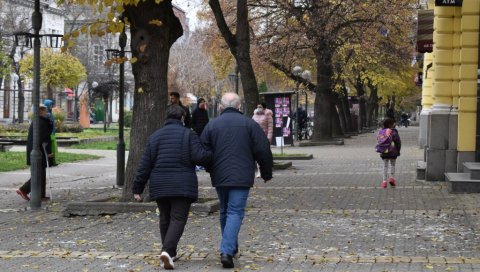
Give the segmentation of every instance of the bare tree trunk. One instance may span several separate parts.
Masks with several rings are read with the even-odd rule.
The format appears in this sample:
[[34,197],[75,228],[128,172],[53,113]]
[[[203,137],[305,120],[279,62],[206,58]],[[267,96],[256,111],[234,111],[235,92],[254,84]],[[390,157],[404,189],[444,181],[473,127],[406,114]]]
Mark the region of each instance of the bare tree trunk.
[[7,75],[4,79],[4,91],[3,118],[10,118],[10,111],[11,105],[10,106],[11,87],[11,82],[10,75]]
[[351,115],[350,108],[350,104],[348,100],[348,93],[346,88],[345,85],[342,88],[342,92],[341,99],[343,111],[346,121],[346,132],[349,133],[353,132],[352,118]]
[[[0,91],[2,88],[3,76],[0,74]],[[4,92],[3,95],[4,93],[3,98],[5,102],[5,90],[2,91]],[[2,116],[3,118],[3,115]]]
[[365,90],[365,86],[362,79],[361,79],[360,75],[357,75],[357,77],[355,81],[355,87],[357,91],[357,95],[359,99],[359,117],[360,121],[359,123],[360,125],[359,130],[361,130],[365,127],[367,126],[367,111],[365,97],[366,92]]
[[[183,33],[182,26],[178,18],[174,15],[171,0],[165,0],[156,5],[154,1],[141,2],[136,6],[125,6],[125,14],[131,24],[131,47],[132,55],[138,58],[137,62],[131,65],[135,80],[135,87],[130,146],[125,177],[125,184],[123,190],[122,201],[133,201],[132,191],[135,172],[141,158],[149,136],[157,129],[162,126],[166,116],[165,112],[168,100],[168,84],[167,79],[169,52],[172,45]],[[162,22],[161,28],[148,22],[154,17]]]
[[373,124],[373,110],[375,109],[374,106],[371,102],[372,101],[368,101],[367,104],[367,127],[371,127]]
[[[342,137],[345,135],[343,130],[342,130],[340,118],[338,113],[336,105],[333,105],[332,110],[331,116],[332,128],[332,136],[335,137]],[[336,99],[334,98],[333,98],[334,100]]]
[[209,4],[215,17],[218,27],[232,54],[235,58],[241,75],[241,80],[244,93],[245,105],[244,113],[251,114],[253,112],[259,99],[257,82],[251,61],[250,52],[250,29],[249,24],[247,0],[237,0],[237,9],[236,32],[234,35],[226,23],[220,4],[218,0],[209,0]]
[[335,105],[336,111],[338,114],[339,123],[341,128],[342,134],[344,135],[348,132],[347,128],[347,124],[343,107],[342,102],[338,93],[334,93],[335,99]]
[[369,127],[373,126],[375,122],[374,123],[375,117],[375,109],[378,108],[378,91],[377,87],[369,83],[370,93],[369,100],[368,98],[367,111],[368,115],[367,116],[367,123]]
[[113,121],[113,93],[112,93],[109,98],[109,110],[107,126],[110,128],[110,125]]
[[46,98],[49,99],[54,100],[53,93],[53,89],[51,85],[49,84],[47,84],[47,89]]
[[24,121],[24,115],[25,99],[22,81],[18,72],[17,71],[18,78],[17,82],[18,90],[18,123],[23,123]]
[[78,106],[79,101],[78,94],[78,86],[76,86],[74,90],[74,112],[73,116],[74,122],[78,122],[79,121],[79,117],[77,113],[78,113],[79,109],[79,104]]
[[104,104],[104,132],[105,134],[107,130],[108,116],[108,111],[109,113],[108,107],[109,109],[108,96],[106,99],[104,96],[103,100]]
[[332,100],[331,93],[326,92],[321,92],[316,95],[314,106],[315,110],[314,126],[314,130],[312,140],[315,141],[319,141],[332,139],[332,125],[331,116],[333,105]]
[[325,45],[320,45],[318,50],[315,52],[317,63],[317,81],[316,94],[314,106],[315,114],[314,122],[313,141],[327,140],[332,139],[332,108],[334,108],[334,103],[332,94],[333,84],[332,76],[333,76],[332,56]]

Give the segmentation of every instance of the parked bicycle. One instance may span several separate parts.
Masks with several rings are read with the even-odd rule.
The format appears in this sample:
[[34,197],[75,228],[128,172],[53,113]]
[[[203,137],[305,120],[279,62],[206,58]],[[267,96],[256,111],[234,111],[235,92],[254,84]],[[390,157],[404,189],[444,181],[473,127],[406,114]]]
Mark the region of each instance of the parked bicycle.
[[[300,141],[303,140],[310,140],[313,134],[313,121],[309,116],[308,118],[307,116],[306,121],[301,128],[297,127],[297,135],[296,139]],[[294,119],[293,124],[295,126],[296,126],[295,121]]]

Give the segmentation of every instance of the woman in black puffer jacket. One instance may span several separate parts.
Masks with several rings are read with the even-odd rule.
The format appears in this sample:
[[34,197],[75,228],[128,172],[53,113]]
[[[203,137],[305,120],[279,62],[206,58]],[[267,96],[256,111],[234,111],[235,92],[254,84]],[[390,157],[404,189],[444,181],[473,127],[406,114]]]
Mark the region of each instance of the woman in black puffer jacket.
[[174,265],[172,258],[176,256],[177,245],[182,235],[188,216],[191,203],[198,199],[198,182],[195,170],[195,165],[208,165],[212,152],[202,145],[197,135],[191,130],[183,126],[184,110],[180,105],[170,105],[167,110],[167,120],[164,127],[156,131],[150,136],[135,177],[133,189],[134,198],[138,201],[142,201],[141,195],[148,181],[150,198],[156,201],[160,211],[160,229],[162,244],[162,253],[160,257],[166,269],[173,269]]

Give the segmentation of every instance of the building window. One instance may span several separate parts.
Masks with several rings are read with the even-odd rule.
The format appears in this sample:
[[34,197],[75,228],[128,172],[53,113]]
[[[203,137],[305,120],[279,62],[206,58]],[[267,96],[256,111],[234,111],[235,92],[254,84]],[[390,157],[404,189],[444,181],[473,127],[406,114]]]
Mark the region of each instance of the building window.
[[93,60],[94,64],[99,65],[97,66],[104,65],[105,61],[105,55],[104,46],[100,45],[94,45],[93,48]]

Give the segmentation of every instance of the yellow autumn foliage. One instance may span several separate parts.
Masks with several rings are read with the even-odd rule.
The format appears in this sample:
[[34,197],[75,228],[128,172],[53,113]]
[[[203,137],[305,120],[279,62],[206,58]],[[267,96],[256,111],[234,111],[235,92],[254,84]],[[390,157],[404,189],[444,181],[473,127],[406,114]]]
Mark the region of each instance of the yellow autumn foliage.
[[[66,87],[73,88],[86,78],[86,73],[85,68],[79,60],[79,59],[68,53],[59,53],[49,49],[42,49],[40,59],[41,72],[40,76],[41,84],[45,86],[47,85],[59,87]],[[33,55],[29,55],[20,61],[20,73],[28,78],[33,78]]]

